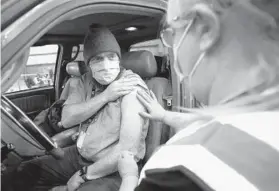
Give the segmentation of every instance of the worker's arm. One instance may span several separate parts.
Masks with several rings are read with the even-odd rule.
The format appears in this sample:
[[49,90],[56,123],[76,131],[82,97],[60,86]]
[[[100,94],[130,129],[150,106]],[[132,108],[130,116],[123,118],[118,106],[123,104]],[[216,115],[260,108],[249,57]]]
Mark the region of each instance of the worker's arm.
[[186,127],[191,123],[195,121],[197,118],[198,117],[194,114],[186,113],[173,112],[169,111],[165,111],[164,118],[163,117],[162,122],[175,129],[175,132],[177,132]]
[[88,167],[88,171],[87,175],[89,179],[95,179],[112,173],[117,171],[117,163],[120,153],[127,150],[133,152],[135,155],[140,142],[145,121],[138,113],[144,111],[144,107],[141,104],[136,97],[136,91],[133,92],[123,97],[121,105],[121,125],[119,141],[117,145],[107,154],[102,158],[101,158],[93,164]]

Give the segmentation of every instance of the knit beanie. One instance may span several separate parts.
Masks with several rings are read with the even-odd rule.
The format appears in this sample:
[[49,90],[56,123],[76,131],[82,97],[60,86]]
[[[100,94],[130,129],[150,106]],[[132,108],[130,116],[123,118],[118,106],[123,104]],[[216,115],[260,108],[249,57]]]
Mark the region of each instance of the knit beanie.
[[112,52],[116,53],[121,59],[121,56],[120,47],[116,39],[109,29],[99,24],[92,24],[89,28],[84,40],[84,49],[83,54],[85,63],[88,64],[91,59],[95,56],[101,53],[106,52]]

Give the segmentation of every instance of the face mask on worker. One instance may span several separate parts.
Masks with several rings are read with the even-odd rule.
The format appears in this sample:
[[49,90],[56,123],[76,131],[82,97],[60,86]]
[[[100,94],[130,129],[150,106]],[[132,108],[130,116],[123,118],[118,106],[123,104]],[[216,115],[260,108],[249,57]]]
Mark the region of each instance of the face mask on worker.
[[120,71],[120,62],[118,56],[116,55],[117,56],[94,57],[94,58],[90,60],[89,65],[91,69],[93,78],[99,83],[103,85],[107,85],[113,82],[117,77]]
[[[193,18],[188,21],[190,22],[187,22],[187,25],[183,33],[177,43],[174,42],[175,31],[176,30],[170,27],[164,30],[162,30],[161,35],[162,43],[163,41],[164,45],[168,47],[173,49],[174,59],[174,69],[177,75],[180,82],[181,82],[186,78],[188,78],[188,83],[190,88],[191,86],[191,81],[194,74],[197,68],[203,59],[205,55],[205,52],[201,53],[201,54],[191,70],[188,74],[188,75],[183,74],[180,67],[180,61],[178,58],[179,51],[182,43],[189,32],[191,27],[193,24],[195,17],[193,17]],[[174,18],[173,20],[177,20],[180,18],[176,17],[178,18]],[[185,54],[185,52],[182,53]]]

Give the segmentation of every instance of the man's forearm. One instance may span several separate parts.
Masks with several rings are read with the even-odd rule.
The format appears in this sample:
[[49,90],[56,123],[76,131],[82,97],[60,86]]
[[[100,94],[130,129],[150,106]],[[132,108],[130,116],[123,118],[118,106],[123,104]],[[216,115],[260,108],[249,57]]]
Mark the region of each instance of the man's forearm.
[[65,105],[62,111],[62,118],[61,122],[64,128],[65,127],[66,128],[71,127],[80,123],[84,121],[93,115],[107,103],[107,100],[103,93],[102,93],[89,100],[90,101],[74,104]]
[[93,164],[88,167],[87,174],[88,179],[95,179],[108,175],[117,171],[117,165],[118,159],[120,154],[123,149],[121,149],[120,145],[116,145],[109,153],[102,158],[101,158]]
[[163,120],[163,122],[176,130],[174,131],[177,132],[186,127],[192,122],[193,122],[193,119],[196,118],[196,115],[187,113],[182,113],[176,112],[166,111]]
[[119,191],[135,191],[133,190],[137,187],[138,183],[138,177],[134,176],[127,176],[129,177],[124,177],[122,180],[122,181]]

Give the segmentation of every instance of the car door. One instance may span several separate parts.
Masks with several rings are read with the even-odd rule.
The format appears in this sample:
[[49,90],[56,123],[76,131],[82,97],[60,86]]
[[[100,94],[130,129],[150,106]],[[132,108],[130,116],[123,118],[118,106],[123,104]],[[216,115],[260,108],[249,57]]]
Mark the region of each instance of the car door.
[[[32,119],[41,111],[49,107],[54,100],[54,85],[55,67],[57,62],[57,58],[59,53],[59,45],[47,45],[45,46],[31,47],[28,58],[27,65],[22,68],[22,72],[20,76],[11,86],[8,90],[2,90],[2,95],[4,95],[8,98],[17,106],[23,111]],[[5,1],[1,1],[1,29],[2,31],[21,17],[27,12],[36,6],[43,1],[41,0],[18,1],[12,0],[7,0]]]

